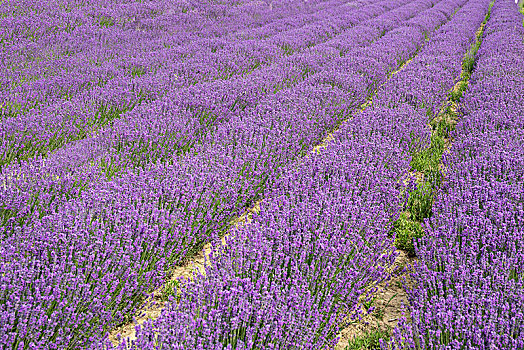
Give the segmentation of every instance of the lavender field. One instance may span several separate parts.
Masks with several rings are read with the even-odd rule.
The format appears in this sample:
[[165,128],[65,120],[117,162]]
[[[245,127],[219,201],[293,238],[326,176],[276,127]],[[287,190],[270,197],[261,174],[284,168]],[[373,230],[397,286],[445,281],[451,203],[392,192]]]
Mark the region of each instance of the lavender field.
[[171,349],[309,349],[314,350],[524,349],[524,9],[512,0],[4,0],[0,2],[0,349],[102,349],[106,350]]

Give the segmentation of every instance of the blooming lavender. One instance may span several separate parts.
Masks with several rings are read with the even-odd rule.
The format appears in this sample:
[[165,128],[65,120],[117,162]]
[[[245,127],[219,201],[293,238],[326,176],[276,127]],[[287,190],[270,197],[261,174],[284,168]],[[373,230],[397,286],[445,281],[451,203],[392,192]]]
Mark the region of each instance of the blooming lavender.
[[468,89],[460,103],[459,119],[456,129],[452,134],[453,143],[450,151],[444,158],[447,176],[434,206],[434,217],[426,222],[426,236],[418,242],[416,250],[420,260],[411,276],[416,286],[409,293],[412,322],[402,322],[394,333],[393,344],[396,349],[520,349],[524,347],[524,293],[522,200],[523,158],[522,120],[524,101],[521,89],[524,83],[522,74],[523,64],[521,58],[524,53],[522,17],[511,1],[496,0],[493,6],[490,18],[486,26]]
[[[375,63],[381,70],[373,71],[359,56],[361,44],[332,62],[334,47],[310,52],[321,63],[309,62],[306,54],[290,56],[288,66],[293,62],[302,62],[298,72],[309,72],[295,82],[294,71],[283,77],[285,85],[274,92],[275,85],[262,85],[264,93],[251,100],[244,93],[226,100],[222,110],[213,110],[214,114],[199,110],[199,105],[169,104],[166,98],[161,103],[141,106],[136,115],[123,120],[121,129],[115,122],[115,133],[102,131],[96,137],[69,146],[47,158],[8,167],[3,173],[3,234],[2,275],[6,292],[4,305],[12,305],[3,310],[5,336],[4,343],[10,345],[23,343],[33,347],[81,347],[102,336],[137,307],[148,292],[163,282],[171,266],[208,240],[215,238],[227,229],[229,221],[262,194],[296,158],[304,154],[363,101],[374,87],[385,81],[388,73],[397,67],[424,42],[423,34],[412,38],[400,29],[396,32],[398,57],[391,66]],[[190,148],[169,158],[160,148],[142,154],[140,147],[171,141],[171,149],[184,140],[181,131],[187,133]],[[311,314],[300,316],[318,323],[325,311],[333,317],[324,328],[330,335],[326,341],[332,342],[336,322],[340,316],[329,303]],[[188,124],[173,124],[172,136],[157,120],[168,122],[183,111],[189,107]],[[378,50],[394,42],[392,33],[383,44],[380,34],[363,41]],[[406,20],[424,14],[423,9],[432,6],[430,2],[423,1],[403,15]],[[249,83],[237,92],[258,91],[260,86]],[[353,75],[339,75],[336,66],[352,69]],[[354,299],[363,285],[352,291],[348,289],[343,294]],[[95,163],[81,153],[94,148]],[[206,102],[204,89],[193,102]],[[402,6],[402,1],[390,1],[390,9]],[[145,115],[157,117],[152,123],[144,124]],[[451,1],[448,15],[459,5]],[[313,344],[324,343],[326,336],[321,336]],[[104,171],[105,181],[96,172],[97,168]],[[138,122],[149,128],[142,134]],[[142,145],[135,135],[147,137]],[[265,82],[261,73],[256,84]],[[379,13],[376,7],[363,9]],[[223,99],[223,94],[208,95]],[[337,299],[328,293],[325,298]],[[196,88],[183,93],[198,92]],[[78,172],[76,164],[84,167]],[[126,171],[118,172],[119,165]]]
[[[2,345],[6,347],[51,348],[96,347],[111,328],[127,319],[151,290],[162,284],[173,265],[229,229],[229,221],[265,195],[264,210],[249,227],[236,231],[226,248],[217,247],[211,268],[184,289],[179,305],[173,302],[155,324],[146,325],[134,347],[151,348],[154,340],[173,348],[251,348],[255,347],[306,348],[334,346],[339,327],[358,317],[357,302],[371,293],[373,286],[388,277],[385,271],[395,257],[386,232],[401,208],[399,179],[407,172],[412,150],[428,144],[427,119],[451,87],[461,63],[453,58],[465,50],[486,10],[487,0],[403,1],[391,0],[378,4],[370,2],[317,2],[303,9],[305,15],[295,21],[296,9],[277,3],[270,9],[254,3],[220,5],[202,4],[166,9],[165,3],[143,8],[121,25],[117,19],[132,9],[122,5],[118,17],[108,8],[98,9],[95,18],[105,31],[117,26],[145,35],[158,49],[153,52],[146,42],[137,52],[130,42],[129,58],[140,52],[152,52],[146,58],[136,58],[102,88],[77,91],[68,105],[79,118],[49,145],[46,126],[18,144],[34,137],[45,154],[33,158],[33,148],[26,161],[9,161],[2,169],[2,239],[0,265],[2,284]],[[198,36],[177,34],[187,13],[199,13],[209,26]],[[317,155],[299,160],[347,117],[353,118],[333,135],[335,140]],[[57,104],[37,110],[36,117],[49,124],[54,121]],[[356,115],[356,109],[384,82],[369,111]],[[11,131],[33,114],[21,114],[19,119],[8,118],[2,125]],[[95,108],[83,110],[80,96],[96,96]],[[420,80],[418,93],[409,95],[408,84],[416,76]],[[412,57],[413,61],[388,81],[390,74]],[[433,80],[421,80],[435,72],[443,73]],[[164,41],[174,35],[174,47]],[[137,20],[138,12],[151,16]],[[94,129],[89,137],[84,125]],[[170,25],[170,17],[181,21]]]
[[[95,155],[102,154],[111,134],[104,134],[66,148],[51,157],[10,167],[3,172],[3,203],[2,278],[5,283],[3,319],[4,345],[55,348],[85,346],[124,319],[126,314],[133,311],[148,291],[162,283],[171,266],[203,243],[226,229],[230,220],[261,194],[267,182],[274,179],[280,169],[320,140],[319,129],[326,131],[333,127],[355,103],[355,98],[332,86],[306,79],[296,88],[287,88],[234,115],[226,124],[213,126],[214,134],[206,134],[196,151],[142,167],[133,168],[108,181],[99,181],[94,171],[87,171],[78,177],[75,164],[90,161],[83,153],[95,147]],[[135,149],[132,142],[131,148],[118,149],[107,156],[125,160]],[[106,174],[112,170],[103,164],[115,164],[108,158],[99,160]],[[368,95],[368,88],[360,91],[360,100]],[[317,113],[308,113],[308,106],[316,106]],[[392,1],[390,7],[400,6],[402,2]],[[54,203],[50,207],[39,203]],[[387,69],[380,79],[385,80]],[[45,179],[43,183],[32,179]]]
[[[266,192],[268,198],[261,203],[261,212],[253,216],[253,222],[233,232],[225,247],[217,245],[211,257],[211,266],[182,288],[177,300],[173,299],[160,318],[138,329],[138,339],[130,344],[121,343],[119,348],[143,349],[159,346],[177,349],[189,348],[204,349],[292,348],[313,349],[334,347],[338,330],[347,322],[358,318],[358,300],[367,297],[375,284],[387,278],[386,270],[393,262],[395,253],[387,234],[392,221],[402,208],[399,181],[409,169],[412,147],[422,147],[428,144],[427,108],[404,101],[400,93],[395,105],[387,92],[397,88],[392,79],[378,93],[371,108],[342,125],[328,145],[279,177]],[[471,41],[487,10],[488,1],[471,1],[449,23],[441,28],[420,54],[395,76],[398,92],[402,92],[404,82],[411,80],[414,69],[421,73],[430,72],[433,67],[425,64],[435,48],[465,36]],[[468,45],[457,45],[457,63],[443,56],[435,62],[460,72],[460,60]],[[455,84],[455,75],[443,75],[439,82],[442,104],[446,98],[446,92]],[[429,86],[424,97],[430,100],[436,88]],[[459,25],[466,16],[476,20],[467,26]],[[405,46],[398,46],[398,55],[402,58]],[[402,39],[405,32],[399,31],[398,38]]]

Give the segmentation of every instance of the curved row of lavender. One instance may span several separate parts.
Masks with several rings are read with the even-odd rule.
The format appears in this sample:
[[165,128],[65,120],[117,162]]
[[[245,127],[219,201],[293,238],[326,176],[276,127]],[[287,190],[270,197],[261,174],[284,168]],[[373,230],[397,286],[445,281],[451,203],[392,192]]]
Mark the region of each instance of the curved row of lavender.
[[[226,79],[234,75],[247,75],[261,65],[266,65],[294,51],[303,49],[328,38],[361,20],[359,15],[355,16],[349,11],[342,16],[331,13],[341,5],[335,3],[332,7],[322,10],[314,23],[280,33],[277,28],[271,28],[267,34],[279,34],[264,40],[237,39],[233,40],[220,38],[191,41],[185,44],[167,48],[162,45],[159,50],[139,43],[144,42],[155,42],[146,36],[143,40],[132,40],[129,49],[120,53],[114,52],[118,47],[118,38],[138,31],[117,27],[114,32],[109,29],[106,35],[116,39],[112,44],[95,39],[95,54],[88,52],[85,60],[78,63],[81,67],[69,67],[64,71],[59,71],[56,76],[45,76],[37,81],[24,84],[5,91],[3,99],[5,117],[0,124],[0,166],[33,157],[43,156],[69,142],[83,138],[97,128],[109,123],[144,100],[152,100],[164,95],[166,90],[190,85],[209,80]],[[104,61],[103,55],[116,58]],[[375,6],[375,13],[385,11]],[[105,53],[107,45],[113,53]],[[238,22],[243,22],[240,15]]]
[[[444,103],[460,74],[462,58],[475,40],[475,34],[488,10],[489,0],[472,0],[456,13],[450,22],[443,26],[415,58],[381,88],[371,107],[343,124],[326,147],[311,155],[277,179],[267,192],[268,198],[261,203],[261,212],[254,215],[251,224],[233,230],[224,247],[217,242],[204,275],[196,275],[194,280],[183,285],[176,299],[172,298],[160,318],[137,329],[137,340],[128,345],[124,339],[118,349],[261,349],[322,349],[335,347],[340,328],[360,317],[359,300],[370,297],[375,285],[389,277],[386,269],[392,265],[396,254],[388,235],[392,223],[402,209],[400,180],[409,172],[411,152],[429,145],[428,117]],[[420,89],[414,98],[406,101],[407,87],[415,79]],[[342,69],[336,74],[339,82],[347,82],[346,71]]]
[[[146,104],[127,114],[98,136],[89,138],[66,147],[44,160],[39,159],[27,162],[21,166],[12,165],[3,170],[3,182],[9,184],[0,194],[9,210],[2,213],[4,223],[15,223],[36,212],[41,216],[55,211],[57,206],[77,195],[79,191],[138,167],[147,168],[159,161],[169,161],[175,152],[181,156],[196,145],[206,145],[209,137],[215,137],[217,127],[225,128],[230,120],[245,118],[245,114],[258,113],[256,109],[268,109],[266,105],[275,103],[275,96],[280,99],[297,85],[304,86],[325,82],[332,85],[330,75],[335,74],[329,66],[344,65],[353,70],[361,71],[367,76],[353,79],[353,95],[347,97],[354,106],[363,102],[368,93],[385,79],[387,70],[395,67],[397,62],[391,63],[389,69],[376,62],[369,68],[370,60],[358,56],[360,50],[401,24],[403,20],[431,5],[428,0],[411,3],[398,7],[403,2],[390,0],[389,5],[395,9],[342,33],[343,38],[351,41],[338,50],[341,40],[338,36],[319,47],[315,47],[301,54],[293,55],[269,67],[261,69],[246,77],[240,77],[224,81],[199,84],[191,88],[168,90],[165,98]],[[428,32],[447,18],[441,11],[453,11],[453,2],[441,2],[424,14],[409,19],[405,24]],[[397,18],[397,22],[379,25],[389,17]],[[401,35],[397,32],[384,39],[391,42]],[[381,44],[370,51],[377,51],[389,45]],[[347,58],[339,59],[341,49]],[[425,19],[433,14],[432,21]],[[403,35],[405,41],[411,40]]]
[[[429,30],[445,22],[459,5],[456,1],[446,0],[443,5],[422,13],[416,25],[399,28],[370,45],[369,54],[383,51],[385,56],[392,56],[391,46],[396,45],[394,65],[377,71],[369,68],[367,74],[358,50],[334,63],[324,76],[318,74],[296,88],[286,90],[237,115],[224,127],[218,128],[213,143],[204,143],[198,147],[199,154],[187,154],[178,160],[131,172],[78,193],[62,192],[60,188],[48,197],[57,195],[72,199],[57,206],[49,213],[33,212],[4,233],[1,248],[2,295],[4,299],[2,312],[4,343],[61,348],[80,346],[100,336],[134,310],[146,292],[162,283],[171,265],[177,262],[191,249],[212,237],[216,238],[232,217],[241,213],[246,203],[251,203],[280,170],[284,166],[316,144],[328,130],[342,119],[355,98],[353,88],[363,97],[369,94],[368,87],[378,80],[384,81],[388,73],[413,54],[424,41],[424,27]],[[327,78],[350,89],[345,91],[322,83]],[[435,22],[424,20],[425,16],[442,13]],[[347,84],[360,78],[360,85]],[[339,66],[345,74],[335,71]]]
[[419,261],[411,277],[417,286],[408,293],[412,323],[403,321],[395,331],[395,349],[524,349],[524,143],[524,97],[522,90],[524,83],[524,37],[523,18],[514,3],[508,0],[496,0],[486,28],[474,71],[459,114],[460,119],[454,132],[451,150],[444,158],[447,176],[433,209],[434,217],[426,223],[426,236],[418,241],[416,251]]
[[[226,25],[216,26],[221,22],[208,20],[196,9],[189,15],[184,15],[174,9],[180,5],[158,1],[145,3],[137,2],[66,2],[26,3],[18,1],[14,8],[2,7],[2,19],[0,23],[2,30],[4,65],[1,78],[3,109],[4,113],[9,110],[6,105],[15,96],[20,108],[46,102],[51,102],[61,95],[71,96],[80,89],[100,81],[106,81],[114,75],[114,71],[139,62],[137,56],[164,48],[164,44],[172,45],[177,42],[176,33],[190,35],[192,40],[198,39],[198,35],[206,37],[206,28],[213,28],[222,35],[228,32],[228,25],[234,24],[239,25],[238,19],[248,20],[250,16],[236,16],[226,21]],[[271,18],[269,11],[263,14],[262,18]],[[165,28],[164,20],[169,20],[170,28]],[[196,23],[200,23],[199,27],[193,28]],[[148,23],[139,27],[138,23]]]

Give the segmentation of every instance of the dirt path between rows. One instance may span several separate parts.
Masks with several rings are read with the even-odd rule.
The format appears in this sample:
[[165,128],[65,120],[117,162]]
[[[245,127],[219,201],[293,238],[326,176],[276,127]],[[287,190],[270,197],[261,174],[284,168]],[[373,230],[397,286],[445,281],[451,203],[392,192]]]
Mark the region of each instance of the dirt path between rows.
[[[416,258],[409,257],[404,251],[397,250],[399,254],[396,259],[394,264],[390,270],[391,279],[378,285],[378,289],[371,304],[368,313],[364,305],[360,305],[363,315],[362,320],[351,325],[342,330],[339,334],[340,338],[334,350],[345,350],[351,340],[352,340],[374,331],[380,331],[389,333],[397,324],[402,315],[403,310],[402,305],[408,305],[407,294],[404,286],[412,286],[407,278],[407,274]],[[407,318],[410,315],[406,314]]]

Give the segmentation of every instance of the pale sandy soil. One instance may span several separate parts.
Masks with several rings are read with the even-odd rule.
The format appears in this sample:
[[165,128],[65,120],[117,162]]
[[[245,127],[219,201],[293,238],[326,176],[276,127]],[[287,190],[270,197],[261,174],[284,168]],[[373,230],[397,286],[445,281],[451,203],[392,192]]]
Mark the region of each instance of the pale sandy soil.
[[[399,254],[392,269],[391,279],[387,282],[381,283],[378,287],[373,304],[374,310],[363,317],[361,322],[351,325],[340,332],[340,339],[334,350],[344,350],[350,340],[363,335],[375,329],[389,330],[394,328],[402,315],[402,304],[408,306],[407,294],[403,286],[404,279],[407,286],[412,286],[407,278],[409,268],[415,260],[413,258],[409,258],[405,252],[399,250]],[[405,317],[410,317],[407,313]],[[364,311],[363,305],[362,310]]]

